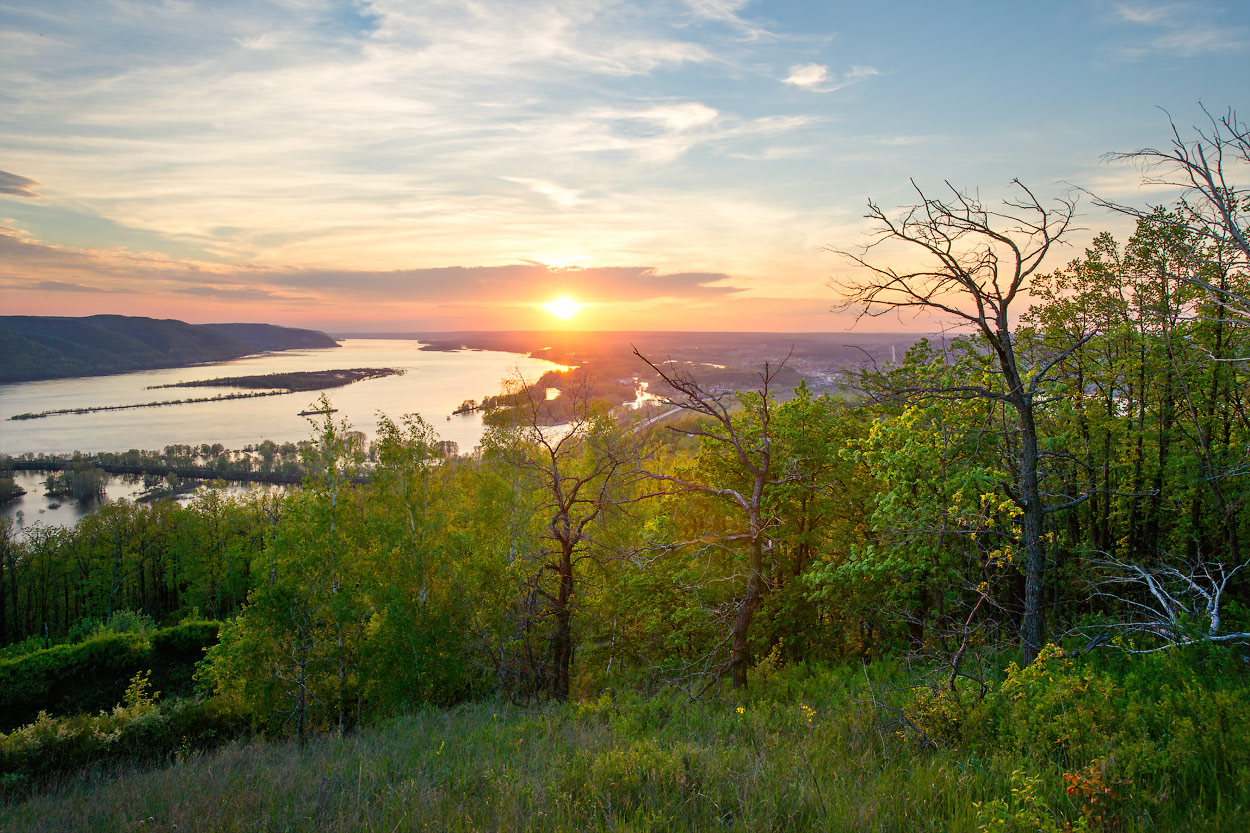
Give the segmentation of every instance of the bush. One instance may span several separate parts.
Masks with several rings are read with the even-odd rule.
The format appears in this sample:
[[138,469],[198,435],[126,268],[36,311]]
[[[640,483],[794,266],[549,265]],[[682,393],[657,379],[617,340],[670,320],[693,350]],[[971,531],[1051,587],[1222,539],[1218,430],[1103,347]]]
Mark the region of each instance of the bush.
[[197,663],[204,658],[206,649],[218,642],[221,623],[213,620],[191,620],[169,628],[156,631],[150,637],[150,666],[154,675],[154,684],[170,695],[191,696],[195,690],[194,675]]
[[203,657],[204,648],[216,644],[222,623],[212,620],[192,620],[183,622],[175,626],[154,632],[151,636],[150,643],[154,655],[174,660],[192,660],[197,661]]
[[246,725],[227,702],[219,698],[200,700],[174,698],[158,705],[146,690],[146,676],[136,675],[128,692],[127,702],[97,714],[55,718],[41,711],[35,721],[8,734],[0,734],[0,789],[9,793],[20,791],[75,772],[93,763],[129,760],[156,760],[173,758],[190,751],[214,747],[241,734]]
[[31,721],[41,712],[67,714],[95,711],[118,702],[128,680],[148,665],[149,653],[147,643],[136,634],[103,634],[76,645],[59,645],[11,660],[0,661],[0,730],[7,730]]
[[215,643],[220,623],[193,621],[150,633],[149,639],[138,633],[109,633],[100,631],[79,644],[55,646],[12,659],[0,660],[0,731],[7,731],[35,720],[41,712],[56,716],[100,711],[120,701],[128,683],[138,671],[152,671],[154,685],[169,694],[190,695],[194,665],[203,655],[204,648]]
[[1075,660],[1053,645],[1045,647],[1034,662],[1023,669],[1011,663],[1001,684],[977,707],[967,710],[962,723],[962,741],[987,755],[1028,762],[1035,771],[1063,772],[1070,804],[1075,801],[1083,819],[1111,829],[1119,822],[1094,804],[1116,802],[1145,804],[1172,793],[1196,797],[1213,807],[1241,803],[1250,795],[1250,700],[1245,695],[1245,670],[1224,658],[1212,658],[1199,651],[1180,650],[1149,655],[1109,655]]

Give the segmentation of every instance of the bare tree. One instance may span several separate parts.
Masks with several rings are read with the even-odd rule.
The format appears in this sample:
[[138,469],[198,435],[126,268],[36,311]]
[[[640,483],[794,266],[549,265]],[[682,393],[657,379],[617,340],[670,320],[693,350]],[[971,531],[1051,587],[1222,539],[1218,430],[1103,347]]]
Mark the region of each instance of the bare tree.
[[1121,646],[1130,653],[1147,653],[1201,643],[1250,643],[1250,632],[1222,632],[1222,614],[1226,588],[1235,575],[1250,562],[1243,562],[1231,568],[1222,563],[1191,562],[1176,559],[1175,563],[1147,568],[1115,558],[1107,558],[1097,563],[1104,574],[1094,583],[1095,595],[1113,600],[1131,611],[1128,619],[1101,628],[1090,643],[1090,647],[1105,643],[1111,633],[1144,637],[1154,643],[1141,647]]
[[1144,184],[1170,186],[1181,191],[1172,211],[1160,211],[1157,205],[1144,210],[1093,195],[1094,203],[1102,207],[1146,221],[1180,225],[1196,237],[1201,255],[1215,270],[1189,269],[1183,279],[1202,290],[1236,324],[1250,327],[1250,298],[1243,289],[1226,281],[1229,273],[1250,270],[1250,192],[1232,181],[1235,170],[1243,174],[1250,163],[1250,130],[1232,109],[1219,119],[1201,104],[1208,125],[1193,127],[1193,138],[1183,138],[1173,118],[1166,112],[1172,137],[1168,145],[1106,154],[1107,161],[1129,161],[1141,167]]
[[[704,483],[664,474],[651,475],[678,491],[696,492],[730,501],[745,517],[745,529],[727,536],[728,541],[746,542],[747,560],[743,590],[736,602],[730,629],[730,660],[720,671],[731,671],[733,686],[745,688],[752,657],[748,640],[751,623],[765,591],[765,563],[775,547],[768,533],[777,523],[767,509],[765,491],[767,487],[788,480],[786,476],[777,477],[771,429],[773,406],[770,388],[785,365],[784,360],[776,365],[765,364],[758,391],[747,399],[735,394],[714,392],[705,388],[689,374],[670,365],[658,364],[644,356],[635,347],[634,354],[653,369],[674,392],[664,403],[714,421],[717,430],[700,427],[670,429],[698,439],[718,449],[734,462],[745,488],[725,483]],[[728,401],[746,403],[753,419],[749,426],[733,418]]]
[[[1002,404],[1014,414],[1017,446],[1005,491],[1021,511],[1021,543],[1024,550],[1025,599],[1020,631],[1025,662],[1031,662],[1041,648],[1045,627],[1042,604],[1045,560],[1042,531],[1046,515],[1082,501],[1084,495],[1050,504],[1042,490],[1036,410],[1052,369],[1094,335],[1088,332],[1057,354],[1032,362],[1018,354],[1013,335],[1013,307],[1026,302],[1030,282],[1053,247],[1069,229],[1075,209],[1074,199],[1057,199],[1052,207],[1044,206],[1026,186],[1013,179],[1020,197],[1004,201],[1004,211],[990,211],[978,198],[959,191],[948,183],[949,197],[930,198],[912,181],[919,202],[894,217],[870,200],[868,217],[878,228],[872,240],[857,252],[831,248],[861,268],[857,276],[830,283],[845,296],[841,308],[859,310],[860,317],[873,317],[909,309],[940,313],[975,331],[995,357],[1000,375],[998,385],[943,385],[903,389],[894,393],[909,399],[985,399]],[[901,271],[884,263],[886,255],[878,248],[890,243],[901,245],[903,257],[920,259],[913,271]]]

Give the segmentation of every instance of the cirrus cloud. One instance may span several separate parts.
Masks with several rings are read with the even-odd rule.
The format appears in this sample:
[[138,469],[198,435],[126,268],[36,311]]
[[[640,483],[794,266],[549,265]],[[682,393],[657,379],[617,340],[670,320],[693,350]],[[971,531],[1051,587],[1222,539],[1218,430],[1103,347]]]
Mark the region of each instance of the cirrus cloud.
[[853,66],[850,70],[839,77],[832,76],[827,66],[820,64],[811,63],[792,66],[789,74],[782,82],[788,84],[815,92],[833,92],[880,74],[879,70],[870,66]]

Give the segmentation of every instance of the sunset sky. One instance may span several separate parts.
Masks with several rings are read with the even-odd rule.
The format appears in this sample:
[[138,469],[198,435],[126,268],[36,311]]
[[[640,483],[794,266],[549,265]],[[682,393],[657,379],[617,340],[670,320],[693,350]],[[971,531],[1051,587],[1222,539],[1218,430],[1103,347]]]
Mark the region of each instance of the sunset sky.
[[[843,330],[852,319],[829,311],[837,299],[827,282],[849,268],[825,247],[862,243],[867,198],[889,207],[909,202],[909,176],[928,189],[950,182],[998,199],[1016,176],[1047,198],[1079,186],[1122,201],[1150,201],[1134,169],[1102,163],[1101,155],[1168,141],[1167,111],[1184,127],[1202,120],[1199,99],[1220,116],[1231,106],[1250,116],[1250,4],[1243,2],[737,2],[401,2],[397,0],[0,0],[0,313],[9,314],[119,313],[207,321],[261,321],[339,331],[525,329],[552,325],[604,329]],[[1076,255],[1096,230],[1128,228],[1085,200],[1076,242],[1053,265]],[[543,307],[559,296],[583,302],[566,321]],[[918,326],[890,319],[871,322],[877,331]]]

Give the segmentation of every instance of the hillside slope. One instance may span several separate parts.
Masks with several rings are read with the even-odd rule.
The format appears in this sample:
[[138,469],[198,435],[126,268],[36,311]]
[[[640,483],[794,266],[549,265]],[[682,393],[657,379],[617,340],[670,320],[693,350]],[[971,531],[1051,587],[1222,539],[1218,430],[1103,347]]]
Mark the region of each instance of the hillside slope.
[[177,320],[109,315],[82,317],[0,316],[0,383],[108,374],[138,370],[184,366],[203,362],[220,361],[269,350],[336,347],[338,343],[322,333],[263,324],[228,324],[194,325]]

